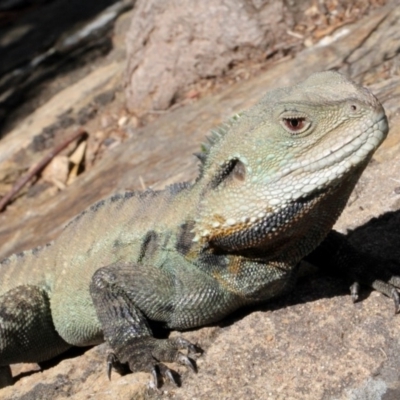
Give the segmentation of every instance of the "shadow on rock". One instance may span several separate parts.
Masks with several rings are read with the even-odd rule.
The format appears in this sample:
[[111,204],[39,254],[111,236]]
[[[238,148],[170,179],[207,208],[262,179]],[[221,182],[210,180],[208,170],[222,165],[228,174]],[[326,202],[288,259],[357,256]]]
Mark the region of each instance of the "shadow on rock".
[[[311,302],[324,298],[331,298],[339,296],[347,296],[350,303],[351,301],[349,284],[339,277],[329,275],[325,272],[320,271],[315,267],[307,263],[301,265],[300,270],[300,276],[297,283],[294,288],[287,293],[278,298],[256,307],[252,306],[246,307],[235,312],[220,322],[217,326],[224,327],[229,326],[241,319],[253,311],[273,311],[299,304]],[[392,268],[400,275],[400,210],[396,211],[388,212],[378,217],[372,219],[365,224],[353,230],[348,232],[347,236],[352,245],[358,250],[380,259],[385,263],[390,263]],[[363,286],[358,301],[361,302],[368,297],[372,290]]]

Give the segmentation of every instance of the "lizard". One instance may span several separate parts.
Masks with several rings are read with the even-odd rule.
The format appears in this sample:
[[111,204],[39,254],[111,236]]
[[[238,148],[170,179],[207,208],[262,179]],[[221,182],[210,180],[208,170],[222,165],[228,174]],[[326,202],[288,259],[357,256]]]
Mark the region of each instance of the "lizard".
[[166,362],[176,362],[195,370],[198,347],[183,338],[154,338],[153,323],[160,323],[168,329],[182,330],[214,323],[245,305],[262,303],[293,289],[301,260],[308,260],[319,267],[335,270],[351,283],[351,297],[357,301],[360,285],[367,285],[392,298],[398,312],[400,279],[386,264],[359,252],[348,243],[344,235],[332,230],[362,172],[388,132],[388,122],[383,107],[370,91],[334,70],[311,75],[298,85],[272,90],[250,109],[236,115],[212,132],[199,154],[200,170],[195,182],[174,184],[162,190],[130,191],[118,193],[96,203],[70,221],[56,240],[47,245],[12,255],[0,263],[0,388],[12,384],[11,364],[23,362],[40,362],[51,358],[74,346],[94,345],[106,341],[112,350],[107,359],[107,371],[109,375],[113,366],[124,364],[132,371],[146,371],[151,374],[150,387],[157,388],[162,380],[176,380]]

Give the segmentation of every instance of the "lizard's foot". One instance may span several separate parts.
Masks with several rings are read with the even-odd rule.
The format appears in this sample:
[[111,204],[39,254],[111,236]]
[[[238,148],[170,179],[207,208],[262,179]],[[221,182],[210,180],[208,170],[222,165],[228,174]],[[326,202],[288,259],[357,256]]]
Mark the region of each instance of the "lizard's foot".
[[[132,372],[141,371],[149,371],[152,376],[152,380],[149,385],[151,389],[157,389],[160,385],[160,377],[173,383],[174,385],[179,386],[179,376],[172,370],[166,366],[163,362],[176,362],[189,368],[194,372],[197,372],[195,358],[201,351],[198,347],[185,339],[180,337],[171,339],[156,339],[152,337],[143,337],[130,340],[117,355],[114,353],[110,353],[107,358],[107,375],[111,378],[111,370],[113,367],[119,369],[121,363],[128,363],[129,367]],[[178,350],[187,350],[187,355],[184,354]]]
[[[393,300],[395,309],[395,314],[400,313],[400,296],[399,292],[400,286],[400,276],[392,275],[390,278],[382,280],[383,279],[376,279],[371,282],[370,285],[373,289],[387,296]],[[355,281],[350,287],[351,296],[354,303],[359,299],[360,285],[358,281]],[[386,274],[389,269],[384,267]]]

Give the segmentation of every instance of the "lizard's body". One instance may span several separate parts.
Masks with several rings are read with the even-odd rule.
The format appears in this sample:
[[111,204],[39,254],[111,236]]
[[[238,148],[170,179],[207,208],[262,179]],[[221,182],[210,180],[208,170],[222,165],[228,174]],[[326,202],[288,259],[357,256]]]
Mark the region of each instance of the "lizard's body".
[[387,121],[382,107],[369,92],[336,73],[330,72],[313,76],[298,86],[272,92],[253,108],[234,119],[214,137],[212,145],[205,149],[200,176],[193,185],[179,183],[159,192],[149,190],[142,193],[127,192],[99,202],[70,222],[56,241],[51,245],[14,255],[0,264],[0,387],[12,382],[7,365],[18,362],[42,361],[62,352],[69,347],[96,344],[106,339],[121,362],[128,362],[131,369],[153,371],[155,364],[169,378],[169,372],[159,361],[177,361],[190,365],[190,360],[177,351],[177,347],[194,348],[188,342],[180,340],[156,340],[152,336],[148,321],[162,321],[168,328],[185,329],[217,321],[243,305],[265,301],[289,289],[294,281],[298,263],[324,240],[343,208],[362,171],[387,132]]

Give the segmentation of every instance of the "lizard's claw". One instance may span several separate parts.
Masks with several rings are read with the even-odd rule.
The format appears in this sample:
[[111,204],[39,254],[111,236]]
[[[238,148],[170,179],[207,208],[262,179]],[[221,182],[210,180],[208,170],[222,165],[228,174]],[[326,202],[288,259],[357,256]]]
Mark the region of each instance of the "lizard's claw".
[[151,390],[158,391],[159,383],[158,375],[159,376],[156,366],[153,366],[150,372],[152,376],[152,378],[148,384],[148,385]]
[[361,285],[357,282],[354,282],[350,287],[350,292],[353,303],[357,302],[359,298],[360,286]]
[[399,292],[395,289],[393,289],[392,294],[392,299],[394,300],[395,310],[395,314],[399,313],[400,311],[400,297]]
[[157,365],[160,373],[164,379],[165,380],[166,379],[170,382],[176,386],[178,386],[181,384],[180,383],[177,377],[176,378],[172,370],[162,363],[160,363]]
[[107,361],[106,359],[107,367],[107,376],[110,381],[111,379],[111,374],[113,366],[115,363],[117,359],[114,353],[109,353],[107,356]]
[[197,367],[194,361],[195,360],[193,360],[187,356],[181,353],[178,353],[176,361],[183,365],[184,365],[190,369],[195,373],[197,373]]
[[159,388],[161,385],[159,377],[161,375],[163,379],[168,381],[177,387],[179,387],[180,383],[179,379],[175,373],[163,363],[159,363],[152,366],[151,371],[152,378],[148,385],[150,389],[155,391],[161,394]]
[[129,370],[126,365],[120,362],[116,354],[112,352],[107,353],[106,366],[106,370],[108,379],[111,380],[112,369],[113,370],[114,369],[122,375],[126,374]]

